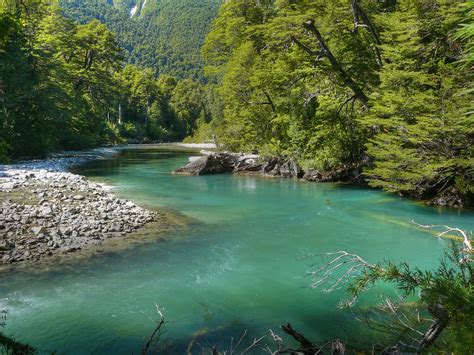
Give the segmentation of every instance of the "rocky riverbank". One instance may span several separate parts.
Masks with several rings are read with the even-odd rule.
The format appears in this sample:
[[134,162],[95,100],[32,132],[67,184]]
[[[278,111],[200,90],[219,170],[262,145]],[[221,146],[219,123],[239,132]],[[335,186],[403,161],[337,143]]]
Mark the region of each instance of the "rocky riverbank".
[[65,172],[55,172],[40,170],[9,169],[0,174],[0,265],[30,261],[37,261],[54,255],[71,253],[92,246],[98,246],[110,239],[119,238],[138,230],[158,218],[157,214],[140,207],[131,202],[117,198],[105,190],[103,186],[89,181],[80,176]]
[[225,152],[223,153],[210,153],[199,158],[191,159],[190,163],[185,166],[175,170],[175,174],[194,175],[200,175],[226,173],[253,175],[257,175],[265,177],[276,177],[300,179],[315,182],[344,182],[359,183],[362,181],[360,169],[356,167],[343,167],[337,170],[329,172],[322,172],[315,170],[310,170],[304,171],[295,160],[276,157],[270,158],[262,158],[257,155],[230,153]]
[[[357,185],[367,185],[362,174],[362,166],[356,164],[343,166],[329,171],[320,171],[312,169],[303,170],[295,160],[278,157],[268,158],[263,158],[256,155],[252,155],[237,153],[219,152],[215,153],[211,152],[202,152],[206,155],[199,157],[193,157],[187,165],[175,170],[175,174],[194,175],[201,175],[227,173],[237,174],[254,175],[265,177],[271,177],[290,178],[313,182],[328,182],[347,183]],[[406,197],[418,200],[424,200],[427,205],[449,207],[455,208],[472,207],[473,203],[472,195],[466,195],[457,190],[456,186],[451,186],[439,191],[434,191],[431,196],[427,196],[407,195]]]

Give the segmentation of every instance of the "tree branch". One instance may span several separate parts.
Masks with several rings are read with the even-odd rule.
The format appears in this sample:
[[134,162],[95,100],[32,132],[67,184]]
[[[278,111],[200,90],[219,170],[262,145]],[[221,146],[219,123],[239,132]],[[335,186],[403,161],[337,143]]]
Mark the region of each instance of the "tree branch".
[[155,338],[159,333],[165,321],[163,313],[160,309],[158,305],[155,304],[157,312],[160,316],[160,320],[152,333],[147,342],[143,348],[141,353],[142,355],[146,355],[152,344]]
[[305,354],[313,354],[318,351],[321,350],[317,347],[303,335],[295,330],[291,325],[289,322],[287,325],[282,325],[281,328],[285,333],[291,336],[301,345],[299,349],[297,350]]
[[[322,36],[316,27],[315,28],[314,20],[311,19],[303,23],[303,27],[314,35],[318,41],[321,48],[321,52],[327,57],[333,68],[338,74],[340,78],[344,83],[347,86],[352,90],[356,98],[365,106],[367,106],[369,99],[362,90],[347,73],[340,64],[334,56],[330,50]],[[314,53],[313,51],[310,52]]]
[[[359,27],[368,29],[374,38],[375,46],[374,46],[377,59],[377,62],[381,68],[383,64],[381,54],[378,46],[381,45],[381,40],[379,35],[369,18],[357,0],[351,0],[351,6],[354,18],[354,31],[356,34]],[[360,18],[362,18],[362,23],[359,22]]]

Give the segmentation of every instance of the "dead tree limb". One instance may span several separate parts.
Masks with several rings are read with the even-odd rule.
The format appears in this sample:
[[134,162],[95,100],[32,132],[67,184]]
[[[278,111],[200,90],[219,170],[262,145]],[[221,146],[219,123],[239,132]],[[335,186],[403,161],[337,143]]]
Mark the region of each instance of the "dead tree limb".
[[418,223],[413,220],[412,219],[411,223],[423,229],[428,229],[432,230],[434,229],[441,228],[445,229],[445,230],[436,236],[440,238],[451,232],[455,232],[461,235],[463,243],[463,251],[467,254],[473,254],[474,252],[471,241],[468,236],[466,232],[459,228],[455,228],[445,225],[423,225]]
[[429,327],[425,332],[422,338],[419,342],[417,350],[417,353],[420,353],[424,350],[430,347],[439,337],[444,330],[449,324],[449,317],[448,313],[444,307],[440,304],[434,304],[436,305],[429,306],[428,309],[433,316],[435,317]]
[[321,51],[314,51],[306,45],[297,39],[295,36],[291,35],[291,39],[296,45],[302,49],[309,55],[313,57],[318,61],[321,60],[324,55],[325,54]]
[[244,99],[242,99],[243,102],[249,105],[267,105],[271,107],[272,112],[276,112],[276,108],[275,105],[268,92],[265,89],[264,94],[264,95],[267,100],[268,101],[251,101]]
[[374,39],[375,45],[374,46],[378,64],[381,66],[383,65],[381,54],[378,46],[382,44],[380,36],[377,31],[375,27],[372,23],[369,17],[360,4],[358,0],[351,0],[351,8],[353,13],[354,21],[354,33],[357,33],[359,27],[365,28],[369,31]]
[[265,90],[264,89],[264,94],[267,99],[269,104],[270,104],[271,107],[273,112],[276,112],[276,108],[274,103],[270,96],[270,94]]
[[298,351],[304,354],[313,354],[319,351],[321,349],[317,347],[303,335],[295,330],[289,323],[286,325],[282,325],[281,328],[284,332],[292,337],[300,344],[300,349],[299,347]]
[[320,46],[321,50],[317,52],[313,51],[307,46],[303,44],[297,40],[295,42],[296,37],[292,36],[293,41],[301,48],[307,53],[313,57],[318,58],[322,56],[326,57],[329,61],[331,65],[345,85],[350,88],[353,92],[355,97],[365,106],[367,106],[369,99],[362,90],[355,82],[351,77],[344,69],[338,61],[330,50],[326,42],[315,25],[314,20],[311,19],[303,23],[303,27],[315,36]]
[[[352,290],[352,299],[344,304],[349,307],[354,305],[361,291],[366,289],[377,281],[381,280],[398,283],[399,285],[408,284],[411,290],[420,289],[420,298],[425,304],[432,319],[421,319],[418,311],[416,319],[411,319],[399,309],[402,302],[396,303],[386,299],[383,305],[379,306],[379,310],[390,316],[395,321],[392,325],[379,322],[372,323],[374,328],[385,332],[403,334],[405,338],[409,338],[409,344],[405,343],[404,339],[399,341],[393,346],[384,350],[384,354],[402,351],[421,353],[432,347],[451,322],[450,315],[445,306],[443,295],[437,295],[437,299],[423,297],[424,292],[430,292],[430,286],[426,286],[426,277],[419,278],[409,270],[407,264],[401,264],[401,267],[396,267],[389,263],[387,267],[371,264],[364,260],[360,256],[343,251],[334,253],[326,254],[331,260],[309,274],[313,277],[313,287],[318,287],[323,284],[329,284],[329,288],[324,290],[330,292],[341,287],[344,283],[356,279],[356,285]],[[457,260],[452,260],[460,266],[465,285],[469,286],[472,282],[472,276],[464,275],[464,268],[471,270],[469,275],[473,275],[470,266],[474,261],[472,257],[473,253],[472,240],[464,230],[443,225],[422,225],[411,220],[412,224],[424,229],[443,229],[437,236],[441,237],[451,232],[457,233],[463,245],[453,253]],[[419,328],[422,322],[431,322],[423,332]],[[394,266],[399,276],[394,276]],[[382,318],[383,322],[390,319]]]
[[154,305],[156,306],[157,313],[160,315],[160,319],[157,323],[157,325],[143,348],[141,353],[142,355],[146,355],[152,345],[154,341],[157,337],[158,336],[165,321],[163,313],[158,305]]

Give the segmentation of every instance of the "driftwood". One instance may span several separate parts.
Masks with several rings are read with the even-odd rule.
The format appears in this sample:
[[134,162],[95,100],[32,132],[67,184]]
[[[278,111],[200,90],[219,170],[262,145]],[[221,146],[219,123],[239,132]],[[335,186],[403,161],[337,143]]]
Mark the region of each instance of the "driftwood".
[[300,344],[299,348],[295,350],[288,349],[279,351],[279,353],[302,354],[309,354],[313,355],[315,354],[319,354],[326,350],[332,355],[345,355],[345,346],[340,340],[336,340],[327,342],[321,346],[317,345],[309,340],[303,335],[297,331],[289,323],[280,327],[285,333],[289,335],[294,339]]

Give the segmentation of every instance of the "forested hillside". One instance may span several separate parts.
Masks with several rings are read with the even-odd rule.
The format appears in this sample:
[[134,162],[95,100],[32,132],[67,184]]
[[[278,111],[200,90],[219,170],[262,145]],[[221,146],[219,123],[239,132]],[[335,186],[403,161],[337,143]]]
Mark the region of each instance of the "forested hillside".
[[474,192],[473,149],[473,4],[467,1],[429,0],[368,1],[364,0],[311,1],[303,0],[229,0],[222,5],[202,48],[206,85],[201,83],[202,75],[198,50],[220,1],[158,0],[137,1],[61,0],[62,8],[42,0],[30,0],[17,7],[15,0],[4,0],[1,22],[2,30],[0,58],[1,122],[0,143],[3,159],[41,155],[55,149],[83,148],[128,141],[133,142],[179,140],[192,136],[195,141],[215,139],[226,149],[237,151],[257,151],[264,156],[282,156],[297,160],[306,171],[350,171],[352,175],[359,174],[372,186],[403,195],[432,200],[434,204],[472,205]]
[[200,49],[212,21],[216,16],[221,0],[158,0],[118,1],[96,0],[60,0],[60,4],[65,15],[81,23],[85,23],[93,19],[98,19],[117,35],[118,43],[125,48],[125,59],[129,63],[152,68],[157,75],[166,74],[175,76],[180,79],[184,78],[203,79],[202,64]]
[[123,64],[122,49],[117,42],[115,34],[97,20],[79,24],[63,16],[60,8],[48,1],[30,0],[18,4],[13,0],[1,2],[0,23],[0,160],[43,156],[49,152],[61,149],[81,149],[104,145],[131,142],[180,140],[192,133],[198,119],[208,120],[204,103],[206,99],[201,85],[190,79],[179,81],[172,76],[161,75],[158,80],[153,69]]
[[472,204],[474,190],[473,131],[474,127],[472,86],[473,14],[472,2],[443,0],[392,0],[388,1],[342,0],[329,1],[285,0],[231,1],[223,5],[203,48],[206,75],[214,83],[215,111],[212,122],[202,126],[201,132],[215,132],[222,144],[235,151],[257,150],[264,155],[286,156],[297,159],[305,168],[319,171],[339,169],[360,169],[371,186],[419,198],[437,198],[436,202],[452,204]]

